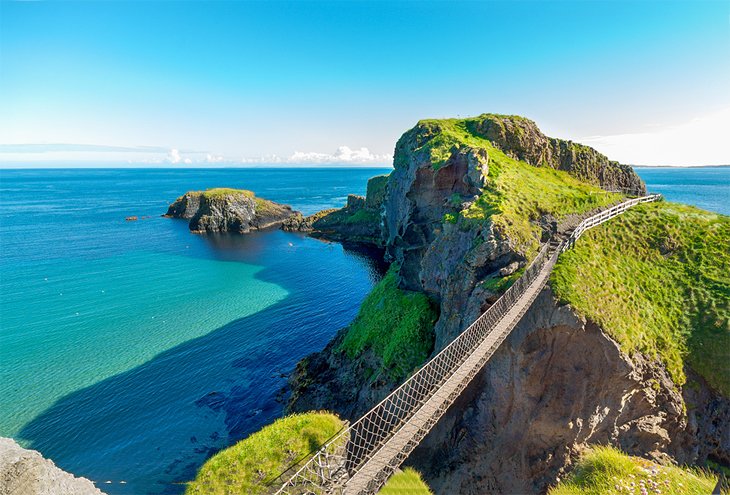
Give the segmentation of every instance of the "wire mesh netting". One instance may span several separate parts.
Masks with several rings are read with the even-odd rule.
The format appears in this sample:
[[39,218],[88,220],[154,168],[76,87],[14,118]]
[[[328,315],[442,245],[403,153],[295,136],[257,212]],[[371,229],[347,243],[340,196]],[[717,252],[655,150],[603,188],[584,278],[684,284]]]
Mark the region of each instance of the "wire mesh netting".
[[585,231],[621,214],[636,205],[661,199],[661,195],[654,194],[628,200],[583,220],[575,229],[567,240],[560,242],[553,240],[545,244],[520,278],[493,304],[464,331],[395,390],[363,416],[337,434],[303,462],[297,463],[271,482],[270,486],[279,487],[275,494],[362,494],[375,493],[408,456],[483,366],[519,321],[545,283],[559,254],[570,248]]

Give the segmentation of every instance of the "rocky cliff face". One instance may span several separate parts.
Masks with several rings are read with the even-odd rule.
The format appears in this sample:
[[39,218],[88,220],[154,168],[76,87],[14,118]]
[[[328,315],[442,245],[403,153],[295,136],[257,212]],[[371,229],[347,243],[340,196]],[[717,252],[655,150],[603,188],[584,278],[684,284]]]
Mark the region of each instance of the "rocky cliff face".
[[14,440],[7,438],[0,438],[0,495],[104,495],[96,486],[86,478],[78,478],[60,469],[50,460],[43,458],[39,452],[21,448]]
[[284,221],[299,214],[289,207],[256,197],[252,192],[244,190],[226,189],[210,189],[204,192],[196,191],[189,192],[177,199],[169,208],[165,216],[176,218],[190,219],[189,228],[193,233],[210,233],[221,232],[246,233],[251,231],[281,226]]
[[674,461],[688,464],[705,461],[709,457],[727,462],[730,451],[730,400],[715,397],[700,380],[680,393],[662,367],[638,354],[632,358],[621,352],[617,343],[593,323],[576,315],[569,306],[559,305],[547,287],[516,328],[467,389],[407,461],[422,471],[435,493],[481,494],[486,493],[541,493],[569,468],[573,457],[587,444],[612,444],[631,454],[653,457],[661,462]]
[[584,181],[597,184],[606,189],[617,189],[632,190],[638,195],[646,192],[644,184],[629,166],[612,161],[592,148],[569,141],[547,137],[539,129],[533,121],[521,117],[486,114],[475,119],[472,125],[476,133],[483,136],[508,155],[536,166],[546,166],[565,171]]
[[[422,471],[435,493],[533,493],[543,491],[571,464],[571,457],[587,443],[612,443],[631,453],[684,463],[701,462],[709,458],[727,463],[730,452],[730,402],[710,390],[699,377],[679,391],[660,364],[637,353],[630,358],[597,325],[578,316],[569,306],[559,306],[548,287],[505,343],[408,461]],[[630,168],[617,164],[588,147],[545,137],[531,121],[515,117],[487,115],[458,122],[424,121],[403,135],[396,146],[394,165],[383,200],[383,237],[389,259],[398,264],[401,288],[427,293],[440,307],[440,317],[434,328],[436,353],[464,329],[498,297],[531,258],[507,228],[519,221],[531,226],[527,232],[543,239],[570,229],[592,209],[573,203],[559,218],[539,205],[550,204],[535,191],[509,185],[523,204],[539,204],[529,216],[521,216],[514,203],[486,203],[487,214],[476,222],[468,217],[474,205],[484,205],[483,198],[504,195],[490,166],[506,168],[500,153],[538,167],[561,170],[582,181],[610,189],[621,188],[644,192],[644,184]],[[292,377],[291,410],[330,409],[353,421],[399,384],[369,377],[367,352],[351,361],[334,351],[341,333],[327,349],[304,360]],[[568,195],[566,180],[536,186]],[[595,197],[600,191],[589,190],[583,198]],[[507,221],[497,222],[495,217],[507,213]]]
[[[463,122],[470,139],[456,140],[446,148],[446,156],[436,167],[433,150],[435,142],[440,145],[446,132],[441,122],[422,122],[402,136],[396,145],[394,163],[395,169],[390,178],[385,199],[384,236],[389,257],[401,265],[401,283],[403,288],[423,291],[441,303],[441,317],[436,328],[437,349],[441,348],[476,318],[497,295],[484,281],[511,274],[524,266],[527,259],[506,232],[490,222],[456,224],[444,221],[445,215],[454,215],[477,200],[489,184],[490,149],[479,146],[480,139],[486,139],[490,144],[508,155],[535,165],[556,168],[609,189],[625,187],[645,192],[644,184],[631,168],[618,165],[592,149],[568,142],[545,137],[532,121],[520,117],[486,115]],[[557,227],[549,214],[529,220],[541,224],[545,233]]]

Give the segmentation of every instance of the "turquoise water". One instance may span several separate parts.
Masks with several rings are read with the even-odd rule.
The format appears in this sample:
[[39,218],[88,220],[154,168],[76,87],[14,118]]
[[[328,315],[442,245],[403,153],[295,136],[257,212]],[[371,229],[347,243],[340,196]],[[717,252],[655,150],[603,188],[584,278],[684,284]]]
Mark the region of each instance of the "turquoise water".
[[[275,231],[242,236],[197,236],[189,233],[186,221],[161,218],[169,202],[187,190],[219,186],[246,187],[272,200],[288,203],[306,213],[344,204],[347,193],[364,193],[368,177],[379,174],[378,170],[44,170],[0,171],[0,239],[2,243],[0,319],[0,436],[9,436],[53,459],[60,467],[93,480],[108,494],[178,492],[208,455],[257,429],[282,412],[275,395],[285,383],[283,376],[306,354],[323,348],[339,328],[351,322],[361,301],[380,276],[380,267],[365,253],[298,235]],[[137,222],[124,221],[130,214],[141,217]]]
[[[248,188],[269,199],[292,205],[306,214],[344,204],[348,193],[364,194],[367,178],[388,170],[234,170],[0,170],[0,282],[0,436],[11,436],[51,458],[62,468],[91,479],[109,494],[179,493],[206,457],[266,424],[282,412],[276,394],[286,382],[284,376],[305,354],[322,349],[339,328],[348,324],[383,269],[367,253],[281,231],[238,236],[198,236],[190,234],[185,221],[161,218],[169,202],[187,190],[221,186]],[[662,193],[668,198],[730,215],[730,167],[692,169],[637,169],[651,191]],[[123,220],[132,214],[141,217],[136,223]]]

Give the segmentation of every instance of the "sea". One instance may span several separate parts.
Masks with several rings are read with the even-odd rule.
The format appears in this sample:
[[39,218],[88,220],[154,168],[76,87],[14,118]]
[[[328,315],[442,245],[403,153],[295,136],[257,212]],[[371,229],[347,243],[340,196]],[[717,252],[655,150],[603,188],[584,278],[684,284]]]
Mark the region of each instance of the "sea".
[[[319,350],[356,315],[359,304],[383,274],[382,253],[275,230],[244,235],[191,235],[186,221],[161,217],[169,203],[186,191],[218,187],[248,188],[262,197],[291,205],[305,214],[344,205],[348,193],[365,194],[367,179],[390,169],[94,169],[0,170],[0,436],[10,437],[52,459],[59,467],[90,479],[109,495],[181,493],[206,458],[282,415],[281,392],[288,374],[302,357]],[[730,167],[701,168],[636,168],[650,191],[663,193],[667,199],[730,215]]]

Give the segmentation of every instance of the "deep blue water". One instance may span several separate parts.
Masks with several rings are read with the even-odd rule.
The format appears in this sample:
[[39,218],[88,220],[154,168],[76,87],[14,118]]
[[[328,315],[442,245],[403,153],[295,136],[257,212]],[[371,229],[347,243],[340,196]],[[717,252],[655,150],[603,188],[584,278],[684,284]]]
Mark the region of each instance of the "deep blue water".
[[[187,190],[222,186],[252,189],[262,197],[289,204],[306,214],[344,204],[347,193],[364,194],[367,179],[388,170],[276,169],[221,170],[0,170],[0,282],[0,436],[9,436],[53,459],[60,467],[93,480],[108,494],[179,492],[208,455],[259,428],[282,413],[275,396],[285,383],[283,376],[305,355],[324,347],[338,329],[349,323],[382,269],[368,254],[278,230],[241,236],[198,236],[190,234],[185,221],[161,218],[169,203]],[[662,193],[669,199],[730,215],[730,168],[637,168],[650,191]],[[133,214],[141,218],[136,223],[123,220]]]
[[[360,303],[380,275],[378,264],[365,254],[296,234],[274,231],[241,236],[199,236],[189,233],[186,221],[161,218],[169,203],[187,190],[221,186],[247,188],[268,199],[292,205],[306,214],[344,204],[348,193],[364,194],[367,178],[388,170],[238,170],[0,170],[0,240],[2,244],[0,318],[0,436],[11,436],[55,461],[60,467],[92,480],[109,494],[180,492],[202,462],[213,452],[260,428],[282,412],[275,395],[286,384],[282,374],[291,370],[299,359],[324,347],[337,330],[353,320]],[[140,221],[124,221],[135,214]]]
[[706,210],[730,215],[730,166],[719,167],[680,168],[666,167],[638,167],[634,169],[646,183],[649,191],[663,194],[666,200],[676,202],[690,204]]

